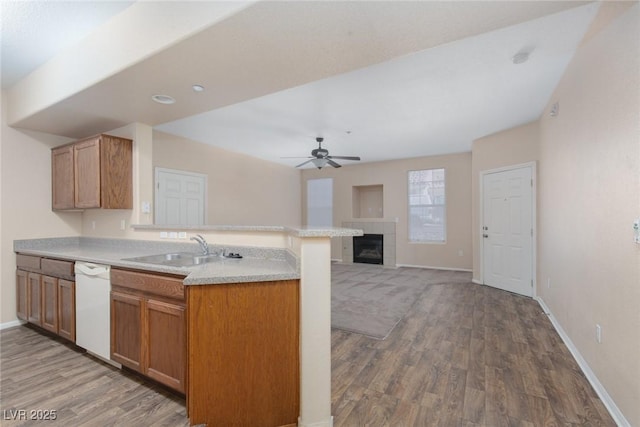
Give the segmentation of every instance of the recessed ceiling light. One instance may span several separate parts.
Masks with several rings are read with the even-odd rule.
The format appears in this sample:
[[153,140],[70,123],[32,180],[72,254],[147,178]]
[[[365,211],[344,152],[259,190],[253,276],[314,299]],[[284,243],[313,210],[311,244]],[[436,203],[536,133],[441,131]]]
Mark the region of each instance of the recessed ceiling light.
[[173,104],[177,101],[172,97],[167,95],[156,94],[151,97],[153,101],[154,101],[161,104]]
[[205,90],[204,86],[195,84],[197,85],[193,85],[192,88],[194,92],[203,92]]
[[512,58],[512,62],[517,65],[525,62],[529,59],[531,52],[535,49],[532,47],[525,47],[515,54]]

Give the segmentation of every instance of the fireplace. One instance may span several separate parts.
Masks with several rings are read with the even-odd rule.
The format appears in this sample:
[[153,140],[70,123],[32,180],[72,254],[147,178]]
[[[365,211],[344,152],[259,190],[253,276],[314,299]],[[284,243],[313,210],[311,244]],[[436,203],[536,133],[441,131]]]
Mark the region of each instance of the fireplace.
[[359,263],[376,264],[383,265],[383,234],[365,234],[362,236],[353,236],[353,263]]

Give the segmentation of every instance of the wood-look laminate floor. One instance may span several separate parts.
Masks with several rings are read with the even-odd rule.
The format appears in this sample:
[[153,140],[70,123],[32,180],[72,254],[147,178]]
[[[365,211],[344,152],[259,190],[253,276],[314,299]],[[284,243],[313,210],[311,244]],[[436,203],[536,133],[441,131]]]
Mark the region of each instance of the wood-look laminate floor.
[[[357,334],[332,330],[332,410],[335,427],[530,426],[615,425],[546,316],[535,301],[491,288],[458,281],[432,283],[426,280],[425,289],[386,340],[380,341]],[[134,375],[124,373],[49,336],[23,326],[0,332],[0,426],[17,426],[188,426],[184,400]],[[56,410],[56,421],[10,421],[13,411]],[[385,270],[385,274],[425,276],[429,271],[416,269]]]
[[426,427],[431,426],[616,426],[614,422],[550,322],[535,300],[489,287],[459,282],[459,276],[449,283],[440,279],[430,285],[429,271],[403,268],[394,274],[414,276],[425,283],[425,289],[386,340],[380,341],[355,334],[336,330],[332,332],[332,409],[335,427],[376,426]]
[[[161,387],[145,381],[135,375],[121,371],[77,349],[61,340],[39,332],[27,325],[1,331],[0,339],[0,426],[64,426],[68,427],[137,426],[162,426],[171,427],[188,426],[184,399],[170,393]],[[30,418],[49,414],[50,410],[55,410],[55,420],[34,420]]]

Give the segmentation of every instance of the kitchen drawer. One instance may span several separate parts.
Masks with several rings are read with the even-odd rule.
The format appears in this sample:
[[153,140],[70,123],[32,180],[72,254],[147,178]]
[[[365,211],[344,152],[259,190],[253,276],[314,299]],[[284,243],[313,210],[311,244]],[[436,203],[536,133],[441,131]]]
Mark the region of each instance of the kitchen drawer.
[[73,280],[74,278],[74,263],[70,261],[59,260],[43,258],[41,261],[41,270],[44,275],[56,277]]
[[184,290],[183,277],[168,276],[124,270],[115,269],[111,268],[111,285],[139,291],[146,293],[180,300],[184,300]]
[[26,255],[20,254],[16,254],[16,263],[18,268],[29,271],[39,272],[41,267],[41,258],[37,256]]

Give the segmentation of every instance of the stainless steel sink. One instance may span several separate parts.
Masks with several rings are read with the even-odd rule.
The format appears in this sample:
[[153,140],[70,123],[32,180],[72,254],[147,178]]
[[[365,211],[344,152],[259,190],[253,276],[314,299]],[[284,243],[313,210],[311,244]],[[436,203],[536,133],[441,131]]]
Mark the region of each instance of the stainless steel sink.
[[220,259],[218,255],[211,254],[207,255],[184,252],[177,253],[171,253],[128,258],[122,260],[144,263],[172,266],[191,266],[214,262]]

